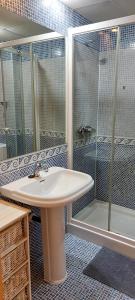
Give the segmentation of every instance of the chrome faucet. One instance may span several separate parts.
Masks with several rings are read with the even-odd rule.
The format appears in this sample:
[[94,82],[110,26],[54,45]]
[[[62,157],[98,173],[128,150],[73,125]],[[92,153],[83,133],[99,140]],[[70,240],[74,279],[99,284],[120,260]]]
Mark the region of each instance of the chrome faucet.
[[47,163],[44,161],[43,160],[43,165],[42,169],[46,172],[48,172],[49,168]]
[[36,162],[35,164],[34,171],[34,175],[35,177],[39,177],[40,175],[40,173],[39,173],[42,169],[41,163],[40,162]]
[[37,162],[35,163],[34,174],[35,177],[39,177],[40,175],[40,171],[42,171],[42,170],[46,172],[48,172],[49,166],[48,168],[47,162],[46,164],[43,160],[42,162]]
[[88,125],[85,126],[81,126],[78,130],[78,133],[82,135],[86,134],[87,133],[93,133],[91,132],[95,129]]

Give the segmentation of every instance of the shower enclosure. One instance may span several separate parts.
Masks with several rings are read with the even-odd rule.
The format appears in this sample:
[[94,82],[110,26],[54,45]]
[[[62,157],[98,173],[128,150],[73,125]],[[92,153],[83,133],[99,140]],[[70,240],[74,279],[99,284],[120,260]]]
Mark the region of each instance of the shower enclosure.
[[40,35],[8,42],[1,43],[0,46],[0,161],[5,159],[59,145],[65,143],[65,40],[62,34],[54,33],[48,33]]
[[69,116],[70,128],[68,132],[69,155],[68,159],[69,167],[89,174],[93,177],[95,184],[93,189],[83,197],[68,208],[68,231],[76,234],[85,239],[107,246],[124,254],[135,257],[135,16],[128,17],[69,29],[68,36],[69,49],[68,66],[68,82]]

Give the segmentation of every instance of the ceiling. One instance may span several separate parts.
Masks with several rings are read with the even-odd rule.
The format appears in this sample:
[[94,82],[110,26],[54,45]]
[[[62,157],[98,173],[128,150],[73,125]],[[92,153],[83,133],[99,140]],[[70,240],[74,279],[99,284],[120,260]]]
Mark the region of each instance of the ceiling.
[[76,10],[82,15],[92,22],[100,22],[100,21],[112,19],[126,16],[135,14],[135,0],[61,0],[61,1],[70,7]]
[[16,14],[8,12],[8,11],[2,8],[0,8],[0,42],[5,41],[13,40],[16,39],[30,36],[51,32],[51,30],[47,28],[33,22],[27,19],[16,15]]

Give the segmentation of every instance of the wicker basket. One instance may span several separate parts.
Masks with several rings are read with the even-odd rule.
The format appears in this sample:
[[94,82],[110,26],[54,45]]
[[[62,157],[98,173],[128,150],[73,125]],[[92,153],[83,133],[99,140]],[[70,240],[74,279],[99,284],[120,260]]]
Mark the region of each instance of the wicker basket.
[[16,223],[10,227],[0,233],[0,254],[6,250],[10,248],[9,247],[13,245],[23,238],[23,221],[20,221]]
[[28,300],[28,293],[27,288],[25,289],[18,294],[13,300]]
[[1,263],[2,273],[3,278],[10,275],[10,273],[15,271],[21,264],[26,261],[26,256],[25,245],[24,243],[20,245],[17,248],[1,259]]
[[27,283],[28,279],[28,267],[29,266],[25,265],[17,272],[7,280],[4,284],[4,293],[5,297],[4,300],[10,300],[14,298],[24,286]]

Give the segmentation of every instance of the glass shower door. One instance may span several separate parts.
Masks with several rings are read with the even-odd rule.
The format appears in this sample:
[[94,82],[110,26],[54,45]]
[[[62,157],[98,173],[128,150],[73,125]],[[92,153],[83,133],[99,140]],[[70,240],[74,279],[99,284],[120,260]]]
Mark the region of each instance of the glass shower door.
[[[74,79],[73,102],[73,147],[74,145],[73,154],[73,169],[84,172],[91,175],[93,177],[95,184],[92,190],[80,199],[73,204],[72,209],[72,214],[75,219],[94,226],[99,226],[99,218],[101,221],[100,209],[96,198],[97,180],[97,168],[98,150],[97,145],[98,123],[98,119],[99,97],[98,93],[99,83],[99,58],[100,36],[96,31],[91,33],[78,35],[77,37],[74,37]],[[107,222],[108,216],[106,212],[106,217],[102,220],[102,224],[107,230]]]
[[72,205],[72,214],[75,219],[87,224],[106,230],[110,230],[111,202],[112,169],[113,161],[113,151],[114,137],[112,131],[115,121],[114,117],[115,109],[116,78],[117,64],[118,27],[105,30],[102,30],[94,32],[77,35],[74,39],[74,79],[73,102],[73,117],[74,139],[73,162],[73,169],[84,172],[91,175],[94,180],[94,188],[87,194]]
[[[89,33],[90,34],[85,34],[74,37],[74,77],[73,100],[73,169],[84,172],[91,175],[95,182],[96,174],[96,166],[97,146],[96,142],[97,128],[97,121],[98,99],[98,76],[99,70],[98,61],[99,57],[98,52],[98,38],[97,34]],[[89,218],[91,207],[91,203],[93,203],[95,199],[95,186],[92,190],[72,205],[72,213],[74,218],[87,223]],[[97,38],[97,44],[94,43]]]
[[114,116],[114,138],[113,153],[114,151],[112,166],[112,172],[111,203],[112,201],[111,207],[110,230],[114,232],[132,239],[135,239],[135,169],[135,25],[129,24],[131,25],[122,26],[119,28],[119,32],[120,38],[119,37],[117,76],[116,96]]

